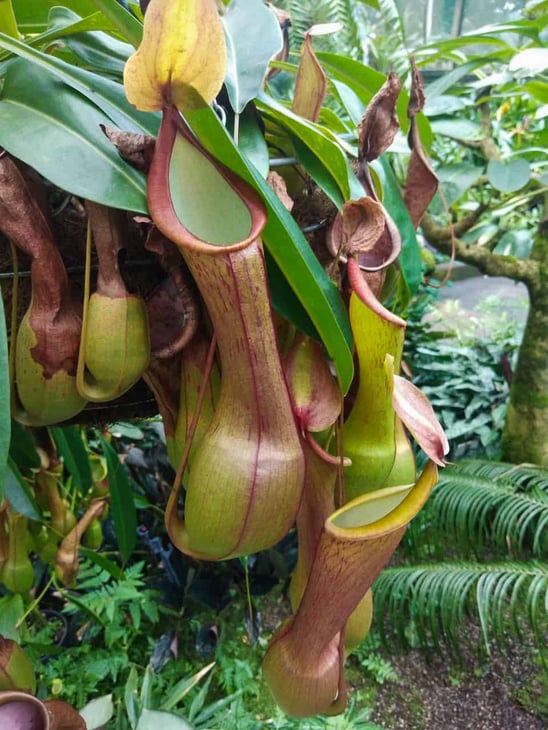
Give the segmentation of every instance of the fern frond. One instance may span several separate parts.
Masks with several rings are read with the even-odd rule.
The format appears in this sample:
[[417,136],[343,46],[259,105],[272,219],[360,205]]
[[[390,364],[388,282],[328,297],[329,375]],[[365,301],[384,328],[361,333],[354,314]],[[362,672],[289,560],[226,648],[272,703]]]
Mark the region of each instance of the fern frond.
[[387,72],[393,69],[402,80],[406,77],[409,71],[408,55],[405,31],[402,18],[395,0],[379,0],[380,18],[384,31],[381,37],[382,42],[378,43],[374,51],[377,57],[377,62],[380,70]]
[[446,564],[431,564],[386,568],[373,586],[376,622],[384,639],[396,638],[409,645],[409,630],[413,631],[422,647],[434,645],[439,651],[442,645],[457,652],[460,642],[469,640],[467,620],[475,618],[479,620],[485,650],[489,653],[491,641],[503,644],[508,638],[510,627],[518,635],[527,624],[537,638],[539,648],[543,646],[542,636],[546,628],[546,607],[548,600],[548,565],[539,561],[524,563],[507,561],[487,564],[458,562]]
[[445,535],[445,548],[456,550],[465,555],[478,556],[486,549],[500,555],[521,559],[529,556],[542,557],[548,548],[548,492],[544,490],[548,482],[548,473],[538,468],[512,469],[511,465],[482,462],[467,462],[444,470],[421,519],[410,527],[410,540],[424,540],[424,533],[432,529]]
[[514,483],[520,487],[524,491],[531,491],[535,489],[548,493],[548,470],[542,469],[535,465],[529,464],[515,464],[503,462],[496,462],[478,459],[472,459],[468,460],[461,460],[458,465],[459,471],[462,473],[474,474],[494,481],[500,479]]
[[364,55],[362,47],[361,38],[364,34],[362,25],[364,18],[363,9],[356,6],[353,0],[298,0],[281,0],[277,4],[288,12],[291,17],[290,42],[291,49],[294,54],[298,54],[306,32],[312,25],[323,23],[341,23],[342,27],[341,31],[334,35],[315,39],[315,45],[318,49],[341,53],[362,60]]

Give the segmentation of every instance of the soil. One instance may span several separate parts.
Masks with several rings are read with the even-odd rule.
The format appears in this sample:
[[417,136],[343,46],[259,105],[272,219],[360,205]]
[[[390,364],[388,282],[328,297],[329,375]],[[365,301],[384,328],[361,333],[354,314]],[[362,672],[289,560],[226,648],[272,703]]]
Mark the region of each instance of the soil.
[[531,649],[514,645],[508,653],[492,655],[485,664],[469,656],[461,665],[447,657],[434,657],[427,661],[424,655],[417,651],[392,655],[387,658],[398,676],[398,680],[379,685],[376,695],[375,707],[371,720],[386,730],[542,730],[547,727],[546,676],[531,658]]
[[[498,649],[494,646],[489,657],[474,654],[470,648],[479,643],[481,634],[479,626],[471,624],[467,628],[467,636],[472,643],[467,647],[460,646],[460,657],[437,653],[429,655],[419,650],[406,651],[398,647],[392,651],[380,645],[380,639],[373,637],[371,654],[360,650],[348,659],[346,665],[346,680],[357,711],[373,707],[369,721],[383,730],[548,730],[548,668],[542,662],[533,637],[520,641],[509,639],[508,644]],[[290,614],[289,603],[282,596],[272,601],[272,594],[267,601],[262,617],[263,628],[268,634]],[[376,673],[361,667],[358,659],[372,655],[398,679],[384,679],[382,668]],[[343,727],[354,728],[351,720]]]

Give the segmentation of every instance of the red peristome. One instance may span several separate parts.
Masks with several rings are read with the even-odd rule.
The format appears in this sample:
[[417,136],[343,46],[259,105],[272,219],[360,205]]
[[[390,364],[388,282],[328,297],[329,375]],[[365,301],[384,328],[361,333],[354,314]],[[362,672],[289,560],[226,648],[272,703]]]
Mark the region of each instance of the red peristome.
[[363,303],[380,317],[385,320],[399,327],[405,328],[405,321],[384,307],[375,296],[368,285],[363,276],[358,263],[353,257],[348,260],[348,275],[350,284],[353,290]]
[[[266,209],[263,202],[254,189],[223,164],[216,160],[203,148],[192,134],[185,122],[176,108],[172,107],[163,109],[162,122],[157,140],[153,159],[148,176],[147,197],[151,215],[157,226],[168,239],[185,249],[212,254],[222,254],[243,249],[260,236],[266,222]],[[213,165],[219,173],[252,212],[252,224],[248,236],[237,243],[226,246],[213,245],[193,234],[176,215],[172,200],[169,181],[170,161],[177,134],[181,135],[200,151],[201,155]],[[214,215],[215,200],[212,200],[212,215]]]

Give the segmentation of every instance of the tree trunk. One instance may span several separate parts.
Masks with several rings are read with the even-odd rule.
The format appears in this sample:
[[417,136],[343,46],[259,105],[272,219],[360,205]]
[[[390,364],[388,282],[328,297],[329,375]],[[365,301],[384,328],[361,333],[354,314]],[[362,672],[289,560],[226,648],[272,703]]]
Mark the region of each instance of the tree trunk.
[[545,222],[540,228],[530,257],[537,262],[536,275],[526,281],[530,297],[530,308],[516,369],[511,386],[509,407],[502,440],[502,458],[515,463],[526,462],[537,464],[548,468],[548,239]]

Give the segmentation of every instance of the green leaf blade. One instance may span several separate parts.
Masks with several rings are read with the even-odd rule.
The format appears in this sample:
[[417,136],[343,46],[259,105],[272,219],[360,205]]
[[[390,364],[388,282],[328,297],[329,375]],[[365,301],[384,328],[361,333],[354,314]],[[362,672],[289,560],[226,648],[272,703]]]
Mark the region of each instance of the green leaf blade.
[[383,204],[393,219],[402,237],[402,248],[398,261],[403,281],[403,291],[400,295],[398,303],[399,307],[404,308],[420,286],[422,275],[422,264],[419,245],[414,227],[404,202],[395,176],[386,157],[382,156],[379,161],[373,162],[374,168],[379,174],[381,180],[383,192]]
[[105,439],[101,438],[102,445],[107,464],[107,469],[111,500],[111,509],[121,556],[125,563],[128,560],[136,544],[137,536],[137,520],[132,491],[127,474],[114,449]]
[[[283,45],[283,39],[278,21],[274,13],[260,0],[232,0],[222,19],[227,39],[227,72],[225,83],[231,104],[235,112],[241,114],[248,102],[255,98],[262,87],[270,59],[280,51]],[[260,37],[260,44],[256,42]]]
[[96,8],[103,12],[105,16],[111,20],[121,34],[133,47],[137,48],[141,42],[143,25],[127,10],[115,0],[94,0],[94,4]]
[[89,459],[89,455],[84,444],[81,432],[77,426],[67,426],[65,427],[53,427],[50,429],[59,453],[63,459],[65,466],[71,475],[75,486],[81,494],[86,494],[92,485],[92,477]]
[[7,472],[5,482],[5,496],[15,511],[34,521],[41,521],[41,513],[33,494],[29,486],[23,477],[16,464],[9,457]]
[[[112,120],[86,98],[34,65],[16,60],[10,65],[0,100],[0,135],[4,147],[14,156],[24,161],[57,186],[69,192],[106,205],[136,212],[147,213],[145,177],[122,160],[114,147],[101,131],[101,124],[111,125]],[[40,139],[40,144],[28,145],[28,138]]]

